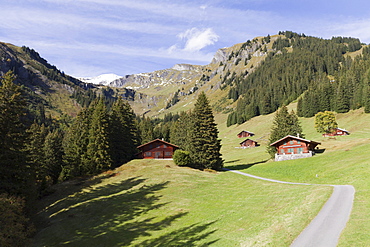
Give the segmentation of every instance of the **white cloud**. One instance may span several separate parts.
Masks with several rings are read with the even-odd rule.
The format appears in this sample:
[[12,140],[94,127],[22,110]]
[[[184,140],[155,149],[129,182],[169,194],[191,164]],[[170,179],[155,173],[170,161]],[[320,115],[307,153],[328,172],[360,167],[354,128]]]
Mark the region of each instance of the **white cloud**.
[[183,40],[186,40],[186,43],[184,49],[186,51],[192,52],[199,51],[204,48],[208,46],[213,44],[218,41],[219,36],[210,28],[203,29],[201,30],[197,28],[191,28],[182,33],[179,34],[178,37]]

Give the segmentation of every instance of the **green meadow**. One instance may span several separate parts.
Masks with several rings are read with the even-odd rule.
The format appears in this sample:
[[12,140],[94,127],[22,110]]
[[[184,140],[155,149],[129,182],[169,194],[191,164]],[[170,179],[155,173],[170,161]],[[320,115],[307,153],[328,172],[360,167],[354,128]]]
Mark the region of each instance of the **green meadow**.
[[[94,178],[71,181],[56,185],[54,193],[44,198],[39,202],[38,225],[38,232],[34,238],[33,246],[281,246],[288,246],[310,222],[316,215],[331,194],[332,188],[328,186],[315,185],[309,186],[280,184],[257,180],[229,172],[213,172],[199,171],[184,167],[177,167],[171,160],[134,160],[112,171],[108,171]],[[370,239],[368,235],[370,211],[369,153],[370,145],[370,115],[363,113],[361,109],[345,114],[338,114],[337,119],[340,127],[350,131],[351,135],[330,139],[321,137],[313,128],[313,118],[301,119],[306,138],[321,142],[321,152],[312,158],[289,161],[276,162],[270,161],[265,149],[274,114],[256,117],[242,125],[225,128],[226,115],[216,115],[223,146],[221,151],[225,162],[225,167],[265,177],[286,181],[320,184],[352,184],[356,190],[355,201],[351,217],[340,239],[339,246],[370,246]],[[243,139],[236,136],[242,129],[256,133],[252,138],[260,143],[259,147],[247,149],[237,148]]]

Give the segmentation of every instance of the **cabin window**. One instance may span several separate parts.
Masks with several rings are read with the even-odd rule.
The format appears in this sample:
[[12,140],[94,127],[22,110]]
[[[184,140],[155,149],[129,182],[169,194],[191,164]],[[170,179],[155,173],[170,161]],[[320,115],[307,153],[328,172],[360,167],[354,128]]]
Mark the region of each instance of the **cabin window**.
[[288,153],[294,153],[294,149],[293,148],[289,148],[288,151]]
[[157,158],[161,156],[161,152],[155,152],[155,157]]
[[167,148],[168,147],[164,144],[163,143],[163,148]]
[[298,148],[297,151],[299,153],[303,153],[303,148]]
[[283,144],[284,145],[288,144],[287,143],[286,140]]
[[165,152],[165,156],[171,156],[173,154],[170,152]]
[[151,152],[145,152],[145,157],[151,157],[152,153],[151,155]]
[[290,144],[294,144],[294,141],[292,140],[291,139]]
[[297,144],[300,144],[302,142],[299,140],[297,140]]

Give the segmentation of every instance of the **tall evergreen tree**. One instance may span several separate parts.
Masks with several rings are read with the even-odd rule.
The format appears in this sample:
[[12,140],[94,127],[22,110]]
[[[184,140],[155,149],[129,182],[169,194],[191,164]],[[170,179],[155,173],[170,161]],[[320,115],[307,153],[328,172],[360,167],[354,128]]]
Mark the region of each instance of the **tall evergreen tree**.
[[8,71],[3,77],[1,81],[0,92],[0,174],[0,193],[4,192],[26,196],[26,198],[31,198],[34,194],[34,179],[33,172],[28,165],[26,161],[26,153],[24,152],[26,133],[26,127],[22,119],[26,112],[26,101],[22,88],[14,83],[15,77],[12,71]]
[[[282,106],[276,113],[274,118],[272,127],[269,140],[269,144],[273,143],[278,140],[288,135],[299,136],[303,138],[304,138],[304,136],[301,125],[300,126],[299,120],[293,110],[290,115],[286,106]],[[276,148],[269,145],[268,144],[267,149],[268,152],[273,158],[276,152]]]
[[44,157],[44,165],[46,172],[47,176],[51,179],[52,183],[57,183],[59,177],[62,170],[63,162],[63,155],[64,153],[62,144],[63,136],[62,131],[58,130],[60,129],[55,129],[54,131],[47,133],[49,134],[45,137],[45,141],[43,149]]
[[223,162],[220,151],[221,147],[221,142],[218,138],[218,131],[210,105],[208,100],[204,92],[201,92],[198,97],[194,110],[194,126],[192,138],[191,149],[191,155],[195,164],[197,168],[203,169],[208,168],[218,170],[223,167]]
[[172,124],[170,132],[170,142],[178,146],[182,149],[188,151],[192,150],[191,149],[191,142],[193,133],[194,125],[194,115],[192,111],[188,111],[190,112],[181,112],[180,115],[179,119]]
[[120,97],[113,105],[111,114],[110,115],[110,137],[111,153],[112,161],[115,166],[121,165],[126,162],[130,160],[135,153],[136,152],[136,148],[139,144],[138,140],[136,122],[134,113],[131,107],[128,103],[123,101]]
[[62,172],[60,178],[63,180],[82,175],[86,173],[83,164],[83,158],[86,154],[87,150],[87,146],[89,141],[89,128],[91,121],[91,110],[87,109],[83,109],[76,117],[71,125],[67,130],[65,135],[63,139],[63,149],[64,151]]
[[154,128],[153,123],[152,123],[150,118],[144,116],[139,123],[139,124],[140,142],[142,144],[152,141],[154,137]]
[[47,170],[45,166],[45,162],[44,147],[45,139],[48,134],[48,129],[43,125],[45,124],[39,125],[38,123],[34,122],[27,131],[29,133],[27,141],[26,148],[28,156],[28,161],[30,165],[32,170],[34,170],[36,177],[36,182],[40,193],[48,187],[47,182]]
[[88,136],[88,142],[86,154],[84,155],[83,164],[85,170],[87,174],[92,175],[96,174],[104,170],[106,170],[112,167],[112,162],[110,154],[109,137],[109,129],[108,114],[107,109],[102,98],[98,98],[95,102],[92,103],[92,108],[91,121]]

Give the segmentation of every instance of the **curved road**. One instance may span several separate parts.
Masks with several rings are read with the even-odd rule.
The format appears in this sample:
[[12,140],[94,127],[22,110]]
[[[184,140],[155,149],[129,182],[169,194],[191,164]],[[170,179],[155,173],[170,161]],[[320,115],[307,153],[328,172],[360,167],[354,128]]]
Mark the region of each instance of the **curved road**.
[[[354,187],[350,185],[325,185],[335,187],[332,194],[319,213],[303,231],[292,243],[290,247],[334,247],[337,245],[341,232],[345,227],[351,213],[355,191]],[[224,170],[230,171],[239,174],[257,179],[279,183],[299,185],[313,185],[315,184],[286,182],[272,179],[264,178],[242,172],[224,168]]]

